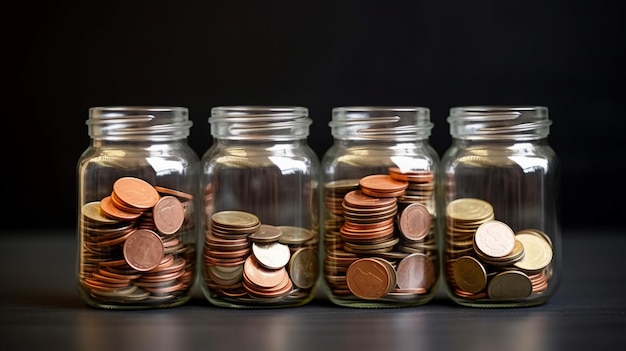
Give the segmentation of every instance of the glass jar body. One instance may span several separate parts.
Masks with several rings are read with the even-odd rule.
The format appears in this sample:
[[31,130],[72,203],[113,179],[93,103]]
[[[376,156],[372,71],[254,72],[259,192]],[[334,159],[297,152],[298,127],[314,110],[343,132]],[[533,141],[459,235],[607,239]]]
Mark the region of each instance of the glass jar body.
[[[415,122],[415,110],[410,109],[406,120],[386,122],[384,116],[406,113],[374,108],[350,108],[346,114],[341,110],[337,120],[335,140],[322,159],[322,181],[324,188],[322,192],[323,273],[325,293],[334,304],[347,307],[372,308],[403,307],[421,305],[431,300],[437,290],[440,261],[438,238],[439,223],[437,198],[440,160],[426,138],[417,138],[413,129],[410,136],[393,134],[406,127],[431,128]],[[360,114],[364,111],[369,117],[352,130],[342,129],[346,127],[351,128],[350,114],[355,111]],[[356,130],[374,129],[378,124],[387,135],[382,138],[365,137]],[[366,179],[397,185],[404,189],[387,194],[382,188],[392,189],[385,184],[378,189]]]
[[513,307],[543,304],[554,294],[560,280],[561,250],[558,197],[560,184],[560,168],[557,157],[544,136],[529,138],[504,134],[493,138],[477,138],[472,135],[466,136],[461,133],[454,138],[452,144],[442,157],[442,166],[444,179],[443,204],[445,211],[445,239],[442,269],[448,293],[452,300],[461,305],[483,307]]
[[136,140],[111,140],[96,138],[83,153],[78,163],[78,195],[79,199],[78,238],[78,284],[81,298],[91,306],[110,309],[140,309],[174,307],[182,304],[189,300],[196,273],[196,244],[199,230],[197,208],[199,184],[199,159],[184,139],[155,141],[142,139]]
[[[317,286],[319,259],[319,197],[318,192],[319,160],[304,138],[275,138],[271,122],[262,124],[268,128],[266,137],[254,136],[243,139],[231,139],[228,133],[224,138],[216,137],[212,146],[202,157],[202,181],[204,192],[204,240],[202,260],[202,291],[211,304],[232,308],[280,308],[304,305],[313,299]],[[248,125],[257,120],[251,111],[241,107],[248,115],[243,123]]]

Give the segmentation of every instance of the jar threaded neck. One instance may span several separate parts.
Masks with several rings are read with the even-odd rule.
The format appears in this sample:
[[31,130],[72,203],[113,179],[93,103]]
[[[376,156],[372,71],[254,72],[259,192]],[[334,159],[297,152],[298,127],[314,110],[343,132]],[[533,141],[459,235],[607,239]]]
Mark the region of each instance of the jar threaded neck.
[[531,140],[544,138],[548,136],[551,123],[548,116],[548,109],[543,106],[466,106],[450,108],[450,116],[446,119],[450,125],[450,133],[454,138],[476,140]]
[[112,107],[93,107],[89,109],[89,118],[86,122],[91,139],[99,139],[115,141],[165,141],[187,138],[192,124],[188,116],[188,109],[183,107],[154,107],[132,106],[116,106]]
[[367,140],[409,141],[429,138],[433,124],[430,120],[430,109],[423,107],[396,107],[354,106],[352,107],[335,107],[332,112],[332,120],[329,124],[334,139]]
[[212,108],[209,120],[212,136],[219,139],[244,140],[294,140],[307,138],[310,126],[312,122],[308,115],[308,109],[304,107],[280,106],[222,106]]

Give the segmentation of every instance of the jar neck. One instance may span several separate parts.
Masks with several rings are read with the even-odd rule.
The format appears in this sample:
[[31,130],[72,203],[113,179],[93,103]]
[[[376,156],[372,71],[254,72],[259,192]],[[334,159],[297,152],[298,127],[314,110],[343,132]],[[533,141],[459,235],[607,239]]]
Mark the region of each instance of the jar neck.
[[468,106],[451,108],[449,117],[447,119],[450,125],[450,134],[454,139],[494,141],[498,140],[515,141],[521,141],[541,139],[547,138],[551,122],[548,117],[548,108],[541,106]]
[[86,122],[90,136],[93,140],[123,142],[155,142],[187,139],[192,123],[188,118],[188,109],[181,107],[131,107],[121,106],[119,107],[94,107],[89,109],[89,118]]
[[223,106],[212,108],[209,120],[212,135],[215,139],[223,141],[228,140],[247,142],[276,142],[302,140],[306,140],[312,120],[308,116],[308,109],[303,107],[257,106]]
[[362,107],[338,107],[333,109],[332,120],[329,124],[334,139],[353,140],[396,141],[411,141],[428,139],[433,125],[430,121],[430,109],[422,107],[375,107],[366,106]]

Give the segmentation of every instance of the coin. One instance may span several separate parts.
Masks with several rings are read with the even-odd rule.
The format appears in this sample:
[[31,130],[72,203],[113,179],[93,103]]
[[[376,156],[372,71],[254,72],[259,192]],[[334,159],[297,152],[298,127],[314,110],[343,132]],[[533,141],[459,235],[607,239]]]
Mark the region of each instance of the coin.
[[154,224],[161,234],[173,234],[179,230],[184,222],[185,216],[184,210],[182,204],[176,197],[167,195],[160,198],[155,205],[153,209]]
[[295,226],[279,226],[277,227],[282,233],[279,238],[279,242],[285,244],[298,244],[300,245],[308,241],[314,237],[315,233],[308,229]]
[[374,174],[376,175],[371,175],[361,178],[359,184],[363,193],[371,196],[380,197],[397,197],[402,195],[408,186],[408,182],[395,179],[386,174]]
[[113,190],[118,198],[126,204],[139,209],[148,209],[153,207],[159,199],[159,194],[151,184],[141,179],[132,177],[122,177],[115,181],[113,185]]
[[243,272],[244,278],[249,279],[250,283],[262,288],[270,288],[275,287],[284,281],[285,277],[288,277],[288,273],[284,267],[276,270],[266,268],[260,264],[253,254],[246,259]]
[[420,253],[413,253],[405,257],[400,261],[396,270],[397,272],[397,284],[400,289],[429,289],[435,281],[435,267],[431,259],[427,255]]
[[344,200],[346,203],[354,207],[360,208],[361,207],[365,207],[384,208],[388,206],[392,206],[398,201],[394,198],[382,198],[370,196],[365,194],[360,190],[353,190],[345,195]]
[[111,196],[107,196],[100,200],[100,207],[103,213],[109,217],[121,220],[131,220],[139,218],[141,216],[141,212],[132,213],[121,210],[113,203]]
[[532,283],[527,275],[518,271],[506,271],[498,274],[491,278],[488,287],[488,297],[495,300],[515,300],[527,298],[532,292]]
[[180,199],[187,200],[191,200],[193,199],[193,195],[191,194],[176,190],[160,186],[154,186],[155,190],[160,193],[174,196]]
[[289,263],[289,273],[292,280],[297,287],[305,289],[313,286],[318,276],[318,257],[316,251],[312,248],[299,248],[292,256]]
[[129,266],[139,271],[148,271],[158,266],[162,259],[164,254],[164,248],[161,240],[159,236],[151,230],[143,229],[138,229],[129,237],[126,240],[123,247],[123,254],[125,259]]
[[269,269],[278,269],[285,266],[289,262],[290,256],[290,251],[288,246],[277,242],[272,243],[268,244],[263,244],[254,242],[252,245],[252,251],[254,255],[260,264]]
[[414,203],[407,206],[401,213],[398,225],[402,234],[409,240],[417,241],[424,239],[430,230],[432,222],[432,217],[429,211],[424,205],[418,203]]
[[482,224],[478,227],[474,236],[474,242],[478,250],[488,256],[493,257],[503,257],[511,253],[515,245],[515,234],[511,228],[506,224],[497,220],[492,220]]
[[386,264],[382,260],[374,258],[361,258],[351,264],[348,268],[346,275],[346,279],[349,290],[356,296],[363,299],[370,300],[381,298],[389,292],[393,287],[395,281],[393,268]]
[[241,211],[222,211],[217,213],[213,214],[211,218],[213,222],[223,227],[250,228],[260,225],[260,219],[255,215],[247,212]]
[[253,241],[258,242],[267,243],[277,241],[282,234],[281,229],[275,226],[270,225],[266,224],[261,224],[259,230],[249,235],[249,239]]
[[477,293],[481,291],[486,287],[487,279],[487,274],[483,265],[476,259],[470,256],[463,256],[458,258],[454,264],[453,276],[456,284],[463,290],[470,293]]
[[491,204],[483,200],[472,198],[460,198],[451,202],[447,205],[446,214],[449,217],[454,220],[465,221],[475,221],[490,217],[493,213],[493,208]]
[[528,272],[536,272],[542,270],[552,261],[553,253],[552,248],[549,243],[541,235],[526,233],[519,233],[514,237],[521,242],[524,248],[524,255],[521,260],[517,261],[514,266]]
[[112,224],[119,223],[120,220],[113,218],[105,216],[102,211],[100,205],[100,201],[93,201],[86,204],[82,206],[82,210],[81,212],[84,217],[90,220],[98,223],[107,224]]

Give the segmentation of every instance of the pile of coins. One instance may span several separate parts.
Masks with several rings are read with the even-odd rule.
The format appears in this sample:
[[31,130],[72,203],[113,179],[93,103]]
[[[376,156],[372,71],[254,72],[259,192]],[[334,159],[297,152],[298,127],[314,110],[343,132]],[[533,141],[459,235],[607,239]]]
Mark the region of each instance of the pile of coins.
[[283,299],[303,299],[310,295],[318,274],[317,237],[314,231],[294,226],[275,226],[262,223],[256,215],[243,211],[221,211],[213,214],[205,235],[204,256],[204,282],[211,291],[214,298],[241,303],[274,303]]
[[437,253],[435,229],[435,213],[428,208],[435,208],[433,195],[434,179],[431,171],[414,171],[402,172],[398,167],[391,167],[388,174],[375,174],[356,179],[344,179],[326,183],[324,191],[324,202],[326,209],[324,240],[325,247],[324,276],[332,294],[343,299],[381,300],[396,301],[413,299],[428,292],[435,282],[437,274],[435,262]]
[[467,299],[518,300],[527,298],[534,294],[539,294],[547,289],[552,270],[551,265],[553,255],[552,242],[548,235],[538,229],[525,229],[515,232],[505,223],[495,219],[493,206],[484,200],[473,198],[460,198],[449,203],[446,210],[446,235],[447,279],[453,288],[456,296]]
[[115,180],[111,194],[97,201],[87,203],[82,206],[80,228],[81,238],[79,279],[82,287],[95,299],[107,303],[123,304],[128,303],[156,303],[176,299],[189,289],[193,282],[195,255],[193,243],[181,239],[184,234],[191,231],[194,225],[189,207],[193,198],[192,195],[164,187],[154,186],[140,178],[124,177]]

